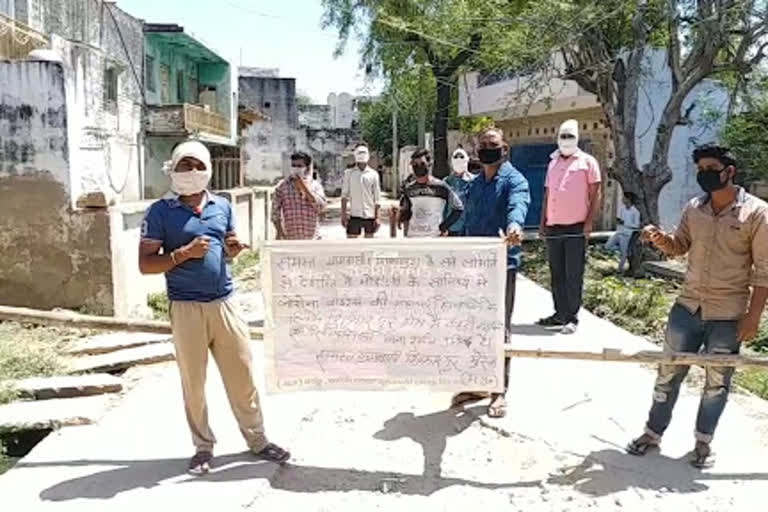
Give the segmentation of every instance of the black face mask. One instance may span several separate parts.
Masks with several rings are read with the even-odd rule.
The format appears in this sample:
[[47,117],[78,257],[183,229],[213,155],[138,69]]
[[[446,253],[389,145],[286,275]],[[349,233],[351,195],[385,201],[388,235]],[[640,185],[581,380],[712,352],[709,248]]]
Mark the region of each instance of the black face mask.
[[413,166],[413,172],[415,176],[420,178],[423,177],[427,176],[429,172],[428,168],[423,166]]
[[492,148],[488,149],[480,149],[478,152],[478,156],[481,163],[487,165],[495,164],[501,160],[503,156],[503,148]]
[[700,186],[705,192],[710,193],[725,188],[730,180],[722,181],[721,176],[725,169],[717,171],[701,171],[697,173],[697,181]]

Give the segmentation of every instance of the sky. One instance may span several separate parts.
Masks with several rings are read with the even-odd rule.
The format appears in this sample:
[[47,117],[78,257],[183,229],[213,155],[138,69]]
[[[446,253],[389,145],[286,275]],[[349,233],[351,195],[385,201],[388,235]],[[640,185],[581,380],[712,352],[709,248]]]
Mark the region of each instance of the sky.
[[314,102],[324,104],[329,93],[377,94],[380,87],[375,83],[367,83],[359,64],[359,41],[350,39],[343,56],[334,59],[333,53],[337,43],[337,32],[333,29],[321,29],[323,9],[321,0],[159,0],[118,0],[117,5],[127,12],[150,23],[176,23],[235,65],[242,65],[251,67],[278,68],[282,77],[296,78],[297,90],[308,94]]

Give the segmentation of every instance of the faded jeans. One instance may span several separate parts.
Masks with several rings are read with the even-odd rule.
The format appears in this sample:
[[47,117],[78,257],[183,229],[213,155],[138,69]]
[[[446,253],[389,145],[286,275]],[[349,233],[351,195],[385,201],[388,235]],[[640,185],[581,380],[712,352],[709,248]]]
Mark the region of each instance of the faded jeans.
[[618,267],[619,272],[623,272],[627,259],[629,250],[629,246],[632,236],[632,232],[615,232],[604,245],[606,250],[614,252],[618,250],[620,253],[620,259]]
[[[684,352],[697,353],[701,351],[710,354],[737,354],[740,348],[737,320],[707,321],[702,320],[700,310],[693,314],[682,305],[675,304],[670,311],[664,348],[664,352]],[[719,420],[726,404],[734,371],[733,367],[707,367],[705,382],[697,417],[695,435],[697,440],[709,443],[712,439]],[[691,367],[683,365],[660,365],[653,393],[653,402],[646,427],[646,433],[659,440],[670,423],[673,410],[679,394],[680,387]]]

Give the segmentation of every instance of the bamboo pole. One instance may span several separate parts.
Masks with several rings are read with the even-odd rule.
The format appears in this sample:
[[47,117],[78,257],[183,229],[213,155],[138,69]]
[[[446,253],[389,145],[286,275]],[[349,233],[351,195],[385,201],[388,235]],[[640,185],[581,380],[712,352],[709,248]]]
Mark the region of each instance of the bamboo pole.
[[[69,312],[44,311],[27,308],[0,306],[0,320],[15,321],[50,326],[60,326],[74,328],[131,332],[140,332],[164,334],[171,334],[171,327],[169,322],[138,319],[128,319],[81,314]],[[261,340],[263,336],[263,328],[250,328],[250,334],[253,339]]]
[[605,349],[601,352],[556,351],[548,350],[526,350],[506,348],[505,355],[509,357],[595,361],[660,364],[679,365],[694,365],[706,367],[755,367],[768,369],[768,358],[762,358],[739,355],[715,354],[702,354],[675,352],[667,353],[660,351],[643,351],[632,353],[625,353],[617,349]]
[[[667,353],[660,351],[641,351],[633,353],[625,353],[617,349],[605,349],[601,352],[560,351],[533,349],[515,349],[505,345],[505,356],[519,358],[572,360],[656,364],[693,365],[708,367],[754,367],[768,369],[768,358],[762,358],[738,355],[679,353]],[[14,321],[26,323],[88,329],[171,334],[170,322],[133,319],[125,319],[64,312],[43,311],[26,308],[0,306],[0,320]],[[250,328],[250,334],[253,340],[263,340],[263,328]]]

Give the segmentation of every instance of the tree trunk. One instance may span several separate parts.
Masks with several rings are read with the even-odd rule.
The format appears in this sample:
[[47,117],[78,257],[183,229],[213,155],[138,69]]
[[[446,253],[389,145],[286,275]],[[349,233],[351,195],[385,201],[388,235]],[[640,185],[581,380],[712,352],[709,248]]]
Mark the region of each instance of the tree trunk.
[[433,173],[435,177],[442,178],[448,176],[448,156],[449,156],[447,135],[451,104],[451,76],[436,75],[437,89],[437,103],[435,115],[433,133],[434,155],[434,164]]

